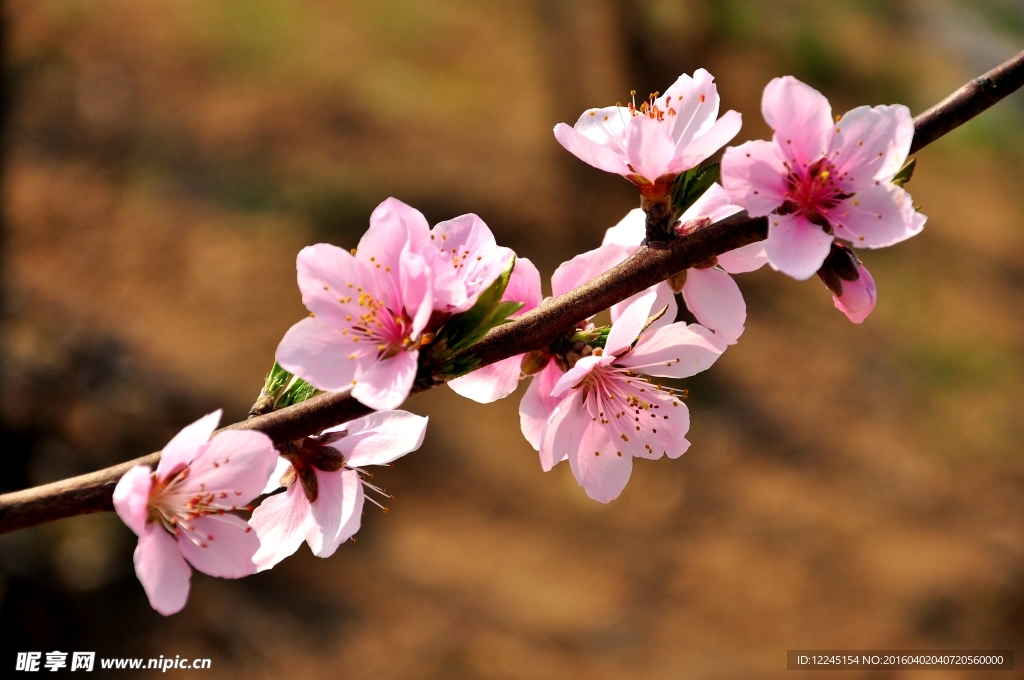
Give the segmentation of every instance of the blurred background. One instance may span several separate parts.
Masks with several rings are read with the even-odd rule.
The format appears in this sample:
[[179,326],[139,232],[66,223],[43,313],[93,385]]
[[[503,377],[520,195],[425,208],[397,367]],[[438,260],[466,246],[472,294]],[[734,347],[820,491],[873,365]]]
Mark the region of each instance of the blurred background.
[[[1017,96],[923,151],[910,191],[930,219],[920,238],[863,257],[879,285],[879,307],[861,327],[847,322],[817,278],[801,284],[766,270],[738,277],[750,309],[746,334],[710,371],[689,382],[693,447],[680,460],[638,461],[623,497],[607,506],[588,500],[564,464],[546,475],[518,429],[518,396],[484,407],[441,388],[410,400],[406,408],[432,418],[425,447],[375,478],[397,496],[387,516],[369,506],[357,541],[323,561],[304,548],[273,571],[235,582],[195,575],[189,605],[171,619],[153,613],[131,568],[135,536],[112,514],[81,517],[0,537],[0,630],[6,665],[18,650],[92,650],[102,657],[210,657],[204,677],[543,678],[772,678],[784,676],[787,648],[1024,649],[1024,191],[1024,99]],[[157,451],[181,426],[220,406],[227,422],[242,418],[257,395],[282,333],[305,313],[294,281],[294,256],[303,245],[323,241],[353,247],[378,201],[393,195],[423,210],[431,222],[474,211],[546,276],[562,261],[592,247],[638,200],[631,184],[583,165],[554,142],[551,127],[593,107],[664,89],[680,73],[706,66],[716,77],[724,106],[745,114],[738,142],[768,134],[758,110],[762,87],[774,76],[791,73],[824,91],[838,113],[861,104],[906,103],[916,114],[1024,47],[1022,0],[774,0],[446,0],[6,0],[4,11],[3,281],[0,488],[14,491]],[[840,677],[911,678],[914,674],[845,672]],[[969,677],[967,672],[931,673],[928,678]]]

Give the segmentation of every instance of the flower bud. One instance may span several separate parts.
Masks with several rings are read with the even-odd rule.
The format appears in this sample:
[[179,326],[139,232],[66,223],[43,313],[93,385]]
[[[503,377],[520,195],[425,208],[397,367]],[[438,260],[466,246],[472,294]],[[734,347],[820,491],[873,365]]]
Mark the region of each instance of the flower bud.
[[876,298],[876,290],[873,278],[850,248],[838,241],[832,243],[831,250],[817,274],[833,294],[834,305],[854,323],[861,323],[874,309]]

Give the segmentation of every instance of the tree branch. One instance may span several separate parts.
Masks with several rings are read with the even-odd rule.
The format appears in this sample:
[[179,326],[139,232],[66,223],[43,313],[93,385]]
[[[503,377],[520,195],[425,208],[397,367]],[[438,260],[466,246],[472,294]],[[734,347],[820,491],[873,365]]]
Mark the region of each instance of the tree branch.
[[[494,329],[468,351],[485,365],[535,349],[545,348],[565,329],[697,263],[767,237],[767,219],[750,217],[743,211],[683,237],[660,249],[641,248],[633,256],[594,280],[546,303],[510,322]],[[160,453],[156,453],[95,472],[30,489],[0,495],[0,534],[68,517],[112,509],[112,492],[121,476],[134,465],[157,465]],[[965,85],[949,97],[915,118],[915,134],[911,150],[912,154],[980,113],[1024,85],[1024,51],[999,66]],[[344,391],[319,395],[293,406],[227,426],[223,429],[254,429],[266,433],[278,446],[372,412]],[[414,393],[429,389],[416,387]]]

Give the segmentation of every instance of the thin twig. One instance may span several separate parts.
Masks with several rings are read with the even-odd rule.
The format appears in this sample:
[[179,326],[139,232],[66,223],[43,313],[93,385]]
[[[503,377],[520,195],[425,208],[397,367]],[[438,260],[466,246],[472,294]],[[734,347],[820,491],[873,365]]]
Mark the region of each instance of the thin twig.
[[[767,237],[766,218],[751,218],[742,212],[672,242],[667,248],[656,250],[643,248],[619,265],[595,279],[489,332],[481,341],[468,350],[485,365],[535,349],[545,348],[562,332],[580,320],[590,316],[702,261]],[[159,452],[92,473],[0,496],[0,534],[68,517],[113,509],[111,498],[116,483],[127,470],[136,465],[157,465]],[[915,135],[911,149],[912,154],[980,113],[1024,85],[1024,51],[973,81],[915,119]],[[278,446],[372,412],[345,392],[322,394],[294,406],[229,425],[225,429],[254,429],[266,433]],[[415,387],[414,392],[427,390]]]

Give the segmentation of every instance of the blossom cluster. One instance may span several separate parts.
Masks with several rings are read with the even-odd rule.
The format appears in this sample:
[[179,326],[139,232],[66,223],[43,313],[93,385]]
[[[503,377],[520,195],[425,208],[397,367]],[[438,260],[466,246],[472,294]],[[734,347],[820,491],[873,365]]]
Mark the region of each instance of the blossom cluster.
[[[606,504],[621,495],[636,459],[677,458],[688,450],[689,413],[679,381],[709,368],[744,332],[747,305],[733,276],[768,266],[800,280],[817,273],[833,295],[834,305],[855,323],[862,323],[876,305],[876,283],[852,249],[886,247],[919,233],[925,221],[902,186],[913,167],[905,164],[915,128],[904,106],[859,107],[834,120],[825,96],[790,76],[770,81],[763,94],[762,111],[773,137],[725,149],[720,164],[700,165],[736,137],[742,118],[733,110],[719,116],[719,98],[713,77],[702,68],[641,103],[588,109],[573,126],[558,124],[554,137],[570,152],[594,167],[623,176],[639,188],[642,204],[605,231],[602,245],[561,264],[550,278],[550,294],[556,298],[604,274],[643,248],[684,236],[741,211],[768,220],[768,239],[716,256],[610,307],[610,325],[583,317],[547,345],[482,367],[473,356],[472,345],[492,328],[543,305],[541,274],[529,260],[498,244],[484,221],[471,213],[431,226],[421,212],[391,197],[373,211],[367,231],[352,251],[324,243],[304,248],[297,257],[298,286],[309,314],[285,333],[259,403],[272,410],[323,392],[347,391],[373,413],[303,439],[282,444],[255,430],[217,429],[221,412],[211,413],[180,431],[165,447],[156,469],[138,465],[123,476],[113,494],[116,512],[139,537],[135,569],[154,609],[166,615],[179,611],[186,603],[192,567],[211,576],[238,578],[274,567],[306,542],[314,556],[329,557],[358,531],[365,501],[381,506],[391,497],[371,482],[367,466],[387,465],[422,446],[428,419],[397,410],[415,387],[446,382],[457,394],[485,404],[511,395],[523,379],[530,379],[519,406],[520,427],[546,472],[564,460],[587,495]],[[697,323],[682,321],[680,302]]]

